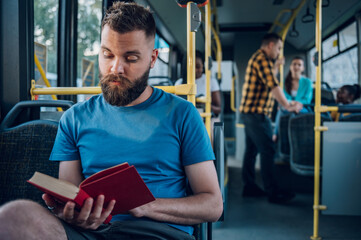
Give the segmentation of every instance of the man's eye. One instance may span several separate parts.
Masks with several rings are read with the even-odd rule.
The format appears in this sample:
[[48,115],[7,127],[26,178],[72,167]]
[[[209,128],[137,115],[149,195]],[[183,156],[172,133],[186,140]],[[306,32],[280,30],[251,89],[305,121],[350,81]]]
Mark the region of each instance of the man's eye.
[[104,50],[103,55],[105,58],[110,58],[112,56],[111,53],[110,53],[106,51],[105,52]]
[[136,62],[138,59],[138,57],[133,55],[132,56],[128,56],[127,59],[129,62]]

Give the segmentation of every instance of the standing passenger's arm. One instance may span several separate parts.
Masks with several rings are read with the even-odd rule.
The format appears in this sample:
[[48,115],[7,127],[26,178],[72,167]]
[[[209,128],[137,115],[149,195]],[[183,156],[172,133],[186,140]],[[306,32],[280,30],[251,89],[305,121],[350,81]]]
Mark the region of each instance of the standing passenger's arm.
[[140,217],[148,217],[158,221],[170,222],[178,224],[191,225],[205,222],[216,221],[221,216],[223,209],[223,203],[220,191],[216,172],[213,161],[206,161],[186,166],[185,167],[185,171],[190,185],[193,192],[193,195],[184,198],[168,199],[159,198],[152,202],[131,210],[130,212],[133,216]]
[[303,106],[301,103],[297,102],[293,102],[293,104],[289,103],[285,97],[284,93],[283,92],[279,86],[275,87],[271,90],[273,96],[281,106],[283,106],[287,111],[292,112],[297,112],[297,113],[301,110]]

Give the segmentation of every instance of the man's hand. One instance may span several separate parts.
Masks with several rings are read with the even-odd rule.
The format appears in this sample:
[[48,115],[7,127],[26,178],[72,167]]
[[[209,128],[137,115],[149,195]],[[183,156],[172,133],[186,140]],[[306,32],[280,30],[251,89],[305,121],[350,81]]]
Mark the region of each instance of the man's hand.
[[293,102],[290,102],[288,107],[285,109],[290,112],[294,112],[299,113],[303,107],[303,104],[299,102],[295,101],[291,101]]
[[52,212],[58,217],[62,219],[70,224],[86,229],[90,229],[94,230],[98,228],[106,219],[110,214],[113,209],[115,204],[115,200],[110,201],[106,209],[103,212],[104,199],[104,195],[99,195],[94,203],[93,198],[89,198],[85,201],[83,206],[80,211],[75,210],[75,202],[69,201],[64,205],[57,203],[51,196],[44,193],[42,197],[49,209],[52,208]]
[[285,58],[283,57],[281,58],[277,58],[274,63],[273,67],[272,71],[273,70],[274,75],[277,75],[279,70],[280,65],[284,65],[285,63]]

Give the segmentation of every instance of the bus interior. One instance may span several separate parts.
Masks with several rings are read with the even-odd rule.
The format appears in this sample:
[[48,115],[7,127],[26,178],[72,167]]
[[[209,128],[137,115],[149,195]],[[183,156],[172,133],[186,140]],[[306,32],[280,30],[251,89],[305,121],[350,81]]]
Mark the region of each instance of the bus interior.
[[[268,0],[239,1],[233,0],[208,0],[206,6],[200,6],[188,0],[186,7],[180,7],[180,0],[134,0],[139,4],[149,7],[153,13],[157,28],[155,47],[159,49],[159,56],[155,66],[150,72],[148,84],[185,97],[191,101],[197,102],[209,133],[214,130],[213,146],[217,154],[217,170],[224,203],[224,213],[219,221],[201,227],[198,239],[293,239],[361,239],[361,189],[358,184],[361,180],[361,103],[360,98],[351,104],[340,105],[337,101],[337,92],[345,85],[361,85],[361,0]],[[88,100],[92,96],[100,93],[97,55],[100,48],[100,25],[104,11],[117,0],[4,0],[0,2],[0,122],[0,140],[4,141],[3,135],[12,127],[34,119],[59,121],[63,111],[75,103]],[[296,193],[295,199],[285,205],[271,204],[263,198],[242,198],[242,165],[245,148],[245,132],[239,109],[242,97],[242,90],[248,62],[253,53],[259,49],[263,35],[271,32],[283,37],[284,45],[281,54],[285,60],[277,76],[282,88],[292,61],[297,55],[304,60],[304,75],[312,81],[313,97],[307,114],[295,114],[281,117],[276,147],[275,170],[278,184]],[[223,110],[218,117],[219,123],[211,128],[210,95],[199,97],[189,85],[183,88],[175,86],[175,82],[181,78],[191,78],[186,74],[194,73],[192,69],[195,49],[206,55],[206,71],[219,82]],[[6,174],[8,165],[0,160],[1,172],[0,182],[2,190],[15,178]],[[6,143],[1,142],[0,158],[5,160],[6,151],[20,151],[5,149]],[[257,158],[256,169],[257,182],[262,183],[259,158]],[[191,31],[187,19],[193,19],[200,26]],[[271,118],[274,127],[278,107],[276,103]],[[43,153],[42,158],[48,158],[52,142]],[[53,126],[49,130],[48,138],[55,138]],[[332,112],[339,113],[338,122],[331,118]],[[2,195],[0,204],[12,199]],[[43,100],[46,104],[36,105],[37,100]]]

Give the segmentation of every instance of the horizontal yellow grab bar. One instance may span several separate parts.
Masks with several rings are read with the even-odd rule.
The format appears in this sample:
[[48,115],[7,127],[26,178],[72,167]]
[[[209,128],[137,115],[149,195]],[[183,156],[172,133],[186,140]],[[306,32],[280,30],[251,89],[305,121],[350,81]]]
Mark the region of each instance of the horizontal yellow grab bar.
[[[97,94],[101,93],[101,89],[98,85],[97,87],[60,87],[38,88],[31,88],[30,92],[32,96],[35,95],[67,95],[90,94]],[[164,91],[178,95],[195,95],[196,93],[196,88],[195,84],[181,84],[183,85],[171,86],[153,86],[155,87],[164,90]]]

